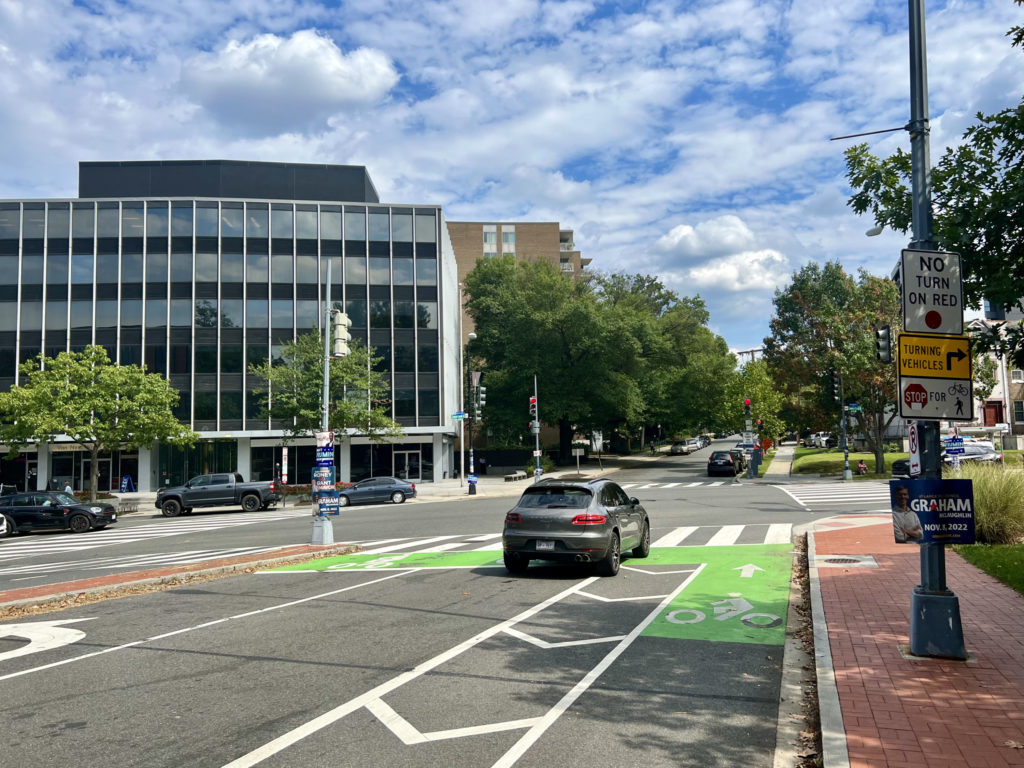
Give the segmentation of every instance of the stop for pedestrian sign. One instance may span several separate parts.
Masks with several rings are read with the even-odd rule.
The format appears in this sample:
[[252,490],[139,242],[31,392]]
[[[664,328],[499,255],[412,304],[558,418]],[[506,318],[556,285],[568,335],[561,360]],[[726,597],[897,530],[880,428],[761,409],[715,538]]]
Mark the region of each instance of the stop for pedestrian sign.
[[932,420],[973,421],[973,400],[971,394],[971,381],[967,379],[941,379],[925,377],[913,377],[899,376],[899,397],[900,417],[907,419]]
[[920,384],[911,384],[904,390],[903,397],[904,402],[907,408],[912,411],[923,411],[928,402],[928,393],[924,386]]

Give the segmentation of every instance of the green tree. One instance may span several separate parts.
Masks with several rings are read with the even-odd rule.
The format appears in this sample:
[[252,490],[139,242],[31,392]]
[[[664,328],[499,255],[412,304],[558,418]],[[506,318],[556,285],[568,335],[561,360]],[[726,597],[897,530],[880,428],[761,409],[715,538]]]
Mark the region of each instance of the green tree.
[[[747,362],[728,385],[728,399],[732,425],[744,427],[744,399],[751,399],[751,418],[754,430],[760,440],[770,440],[776,443],[779,436],[787,430],[787,424],[781,415],[787,399],[770,374],[767,363],[764,359]],[[761,426],[756,424],[760,418]]]
[[794,274],[792,284],[777,291],[774,299],[775,313],[770,322],[772,335],[765,339],[765,359],[773,379],[789,400],[788,409],[800,415],[802,427],[831,429],[841,420],[841,413],[828,391],[832,370],[838,371],[842,379],[846,402],[857,401],[864,409],[854,420],[875,456],[877,472],[884,472],[884,434],[896,415],[897,386],[894,365],[879,363],[875,358],[874,329],[884,325],[895,327],[899,309],[896,287],[892,282],[861,272],[857,281],[846,273],[838,262],[828,262],[823,266],[810,263]]
[[533,376],[538,375],[540,421],[558,425],[560,459],[568,462],[574,430],[630,428],[643,422],[644,402],[637,375],[640,369],[642,324],[634,313],[603,310],[590,283],[565,276],[556,266],[546,261],[528,262],[506,257],[481,260],[466,279],[467,311],[473,319],[477,338],[468,345],[473,366],[486,365],[482,381],[488,390],[487,428],[507,438],[524,434],[528,423],[528,399],[533,393]]
[[[287,439],[312,435],[321,426],[323,374],[323,340],[316,330],[298,336],[294,342],[285,342],[277,359],[250,367],[250,373],[264,381],[266,385],[255,392],[263,404],[263,417],[269,417],[282,423]],[[402,428],[390,417],[391,403],[386,375],[376,369],[382,358],[374,357],[367,347],[354,340],[349,342],[350,354],[344,357],[331,359],[329,366],[329,426],[342,433],[354,431],[378,440],[403,435]]]
[[182,446],[194,444],[199,436],[175,418],[173,411],[180,397],[163,376],[147,373],[136,365],[119,366],[111,362],[104,347],[91,345],[81,352],[63,352],[52,358],[40,356],[20,365],[22,384],[0,395],[0,437],[16,450],[30,442],[49,442],[62,433],[87,448],[90,455],[90,498],[95,501],[99,467],[99,454],[123,447],[131,448],[148,447],[156,440]]
[[[977,114],[977,123],[968,128],[958,146],[948,148],[931,171],[933,194],[934,243],[937,249],[961,254],[964,295],[967,305],[979,307],[985,299],[996,305],[1024,309],[1024,177],[1024,100],[1019,104],[991,115]],[[905,233],[912,227],[911,182],[911,155],[901,150],[883,160],[873,155],[863,143],[846,151],[847,178],[854,191],[848,203],[858,213],[870,212],[877,223]],[[1024,328],[1020,326],[997,327],[979,334],[980,349],[989,349],[1012,358],[1015,364],[1024,366]],[[1022,46],[1024,30],[1015,26],[1010,32],[1013,46]]]
[[973,364],[973,397],[983,403],[990,397],[997,383],[997,362],[986,354],[975,354]]

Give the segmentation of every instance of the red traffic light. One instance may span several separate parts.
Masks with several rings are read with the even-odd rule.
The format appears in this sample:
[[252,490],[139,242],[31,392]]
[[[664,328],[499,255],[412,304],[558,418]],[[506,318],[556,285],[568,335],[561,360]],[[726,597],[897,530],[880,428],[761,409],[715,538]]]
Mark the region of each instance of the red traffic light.
[[531,405],[535,405],[538,399],[534,396],[529,397],[529,401]]
[[744,405],[746,406],[750,406],[751,402],[752,401],[748,398],[744,400]]

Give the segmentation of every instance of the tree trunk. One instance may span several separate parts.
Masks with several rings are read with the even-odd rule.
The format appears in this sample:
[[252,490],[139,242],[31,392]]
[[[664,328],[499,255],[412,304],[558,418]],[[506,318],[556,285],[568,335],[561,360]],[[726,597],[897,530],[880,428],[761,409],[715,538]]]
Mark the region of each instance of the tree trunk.
[[563,465],[568,464],[571,456],[571,449],[573,432],[571,424],[568,417],[564,416],[559,419],[559,449],[558,464]]
[[97,501],[97,488],[99,472],[99,460],[100,446],[94,443],[90,448],[89,497],[91,503]]

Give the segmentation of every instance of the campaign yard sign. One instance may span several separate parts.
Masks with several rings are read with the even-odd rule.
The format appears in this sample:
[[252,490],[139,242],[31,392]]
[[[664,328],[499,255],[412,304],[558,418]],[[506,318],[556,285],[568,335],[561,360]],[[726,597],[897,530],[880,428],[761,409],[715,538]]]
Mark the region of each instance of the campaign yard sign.
[[975,542],[975,523],[972,480],[960,479],[911,478],[890,481],[890,490],[894,536],[898,543],[914,542],[918,543],[971,544]]

